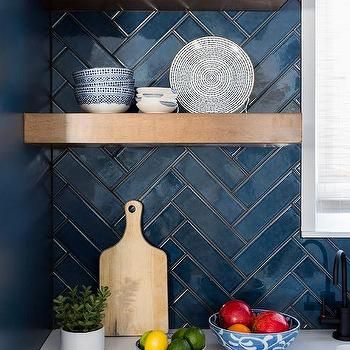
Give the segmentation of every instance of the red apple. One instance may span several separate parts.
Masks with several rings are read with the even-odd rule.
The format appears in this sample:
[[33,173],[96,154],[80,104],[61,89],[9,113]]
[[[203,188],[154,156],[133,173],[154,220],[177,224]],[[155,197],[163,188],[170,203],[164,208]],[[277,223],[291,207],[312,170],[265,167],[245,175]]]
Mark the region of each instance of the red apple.
[[279,313],[274,311],[265,311],[256,316],[254,320],[252,329],[254,333],[272,333],[283,332],[289,330],[289,326],[287,321],[285,317]]
[[248,304],[243,301],[237,300],[231,300],[223,305],[219,311],[219,315],[220,323],[223,328],[227,328],[233,325],[238,323],[250,327],[252,323],[253,313]]

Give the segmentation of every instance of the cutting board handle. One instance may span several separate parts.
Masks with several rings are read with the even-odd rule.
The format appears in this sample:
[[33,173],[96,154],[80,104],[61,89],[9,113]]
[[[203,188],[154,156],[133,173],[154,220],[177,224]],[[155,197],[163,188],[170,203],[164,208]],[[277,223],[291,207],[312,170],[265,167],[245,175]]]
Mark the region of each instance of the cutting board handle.
[[143,210],[143,206],[141,202],[133,200],[126,203],[124,209],[125,207],[126,223],[126,227],[125,232],[123,236],[123,240],[131,240],[129,239],[135,240],[137,239],[145,241],[142,233],[141,224],[142,214]]

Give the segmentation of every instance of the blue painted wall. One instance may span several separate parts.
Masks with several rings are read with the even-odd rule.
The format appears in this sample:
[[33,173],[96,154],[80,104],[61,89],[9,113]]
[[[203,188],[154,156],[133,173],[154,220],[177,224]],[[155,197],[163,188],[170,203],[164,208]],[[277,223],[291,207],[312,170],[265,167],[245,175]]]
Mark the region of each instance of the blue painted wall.
[[[339,247],[350,253],[350,240],[301,240],[300,235],[300,145],[281,147],[192,147],[124,148],[117,147],[56,149],[54,161],[54,204],[55,232],[54,293],[59,294],[75,284],[98,284],[98,260],[100,252],[118,241],[124,230],[123,203],[130,199],[140,199],[145,207],[143,222],[147,239],[167,252],[169,259],[169,307],[171,326],[178,327],[188,323],[206,327],[208,315],[218,309],[221,304],[231,297],[243,298],[255,306],[279,309],[295,315],[305,327],[317,328],[321,297],[325,295],[330,305],[340,296],[339,289],[331,287],[331,272],[333,257]],[[73,95],[72,72],[85,67],[104,66],[125,66],[134,68],[137,85],[168,85],[169,67],[174,56],[185,43],[199,37],[212,34],[226,37],[242,45],[255,65],[256,81],[250,108],[251,112],[294,112],[300,110],[300,1],[288,0],[279,12],[195,12],[191,13],[99,12],[54,13],[52,42],[53,46],[53,106],[55,111],[80,111]]]
[[49,14],[42,11],[35,1],[4,0],[0,2],[0,20],[1,26],[0,45],[2,49],[0,55],[0,230],[0,348],[8,350],[39,350],[51,327],[51,308],[52,292],[50,272],[52,252],[52,244],[50,240],[50,185],[49,162],[50,154],[41,148],[23,145],[23,111],[36,112],[49,110],[49,42],[48,38]]

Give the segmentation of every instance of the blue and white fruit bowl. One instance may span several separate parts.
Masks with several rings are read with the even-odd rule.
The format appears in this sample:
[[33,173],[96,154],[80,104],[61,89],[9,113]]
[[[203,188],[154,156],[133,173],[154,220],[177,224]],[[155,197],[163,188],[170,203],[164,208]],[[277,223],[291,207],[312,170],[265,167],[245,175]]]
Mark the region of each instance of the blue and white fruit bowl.
[[[219,314],[215,313],[209,319],[209,324],[220,345],[221,345],[228,350],[280,350],[285,349],[294,342],[299,332],[300,326],[300,322],[295,318],[287,314],[281,313],[287,320],[290,325],[290,329],[288,331],[277,333],[242,333],[221,328],[219,322]],[[252,310],[256,315],[267,310],[257,309]]]

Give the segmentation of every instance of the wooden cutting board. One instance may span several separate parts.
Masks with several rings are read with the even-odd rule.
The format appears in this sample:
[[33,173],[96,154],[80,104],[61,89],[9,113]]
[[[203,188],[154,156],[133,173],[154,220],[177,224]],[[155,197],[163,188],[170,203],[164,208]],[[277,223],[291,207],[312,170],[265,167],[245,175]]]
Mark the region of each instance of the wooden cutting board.
[[141,227],[141,221],[143,206],[139,201],[130,201],[125,205],[126,223],[125,233],[119,243],[103,252],[100,257],[100,286],[108,286],[112,294],[109,299],[104,322],[106,336],[137,336],[148,330],[159,329],[168,332],[168,302],[167,279],[167,258],[165,252],[149,244],[144,238]]

